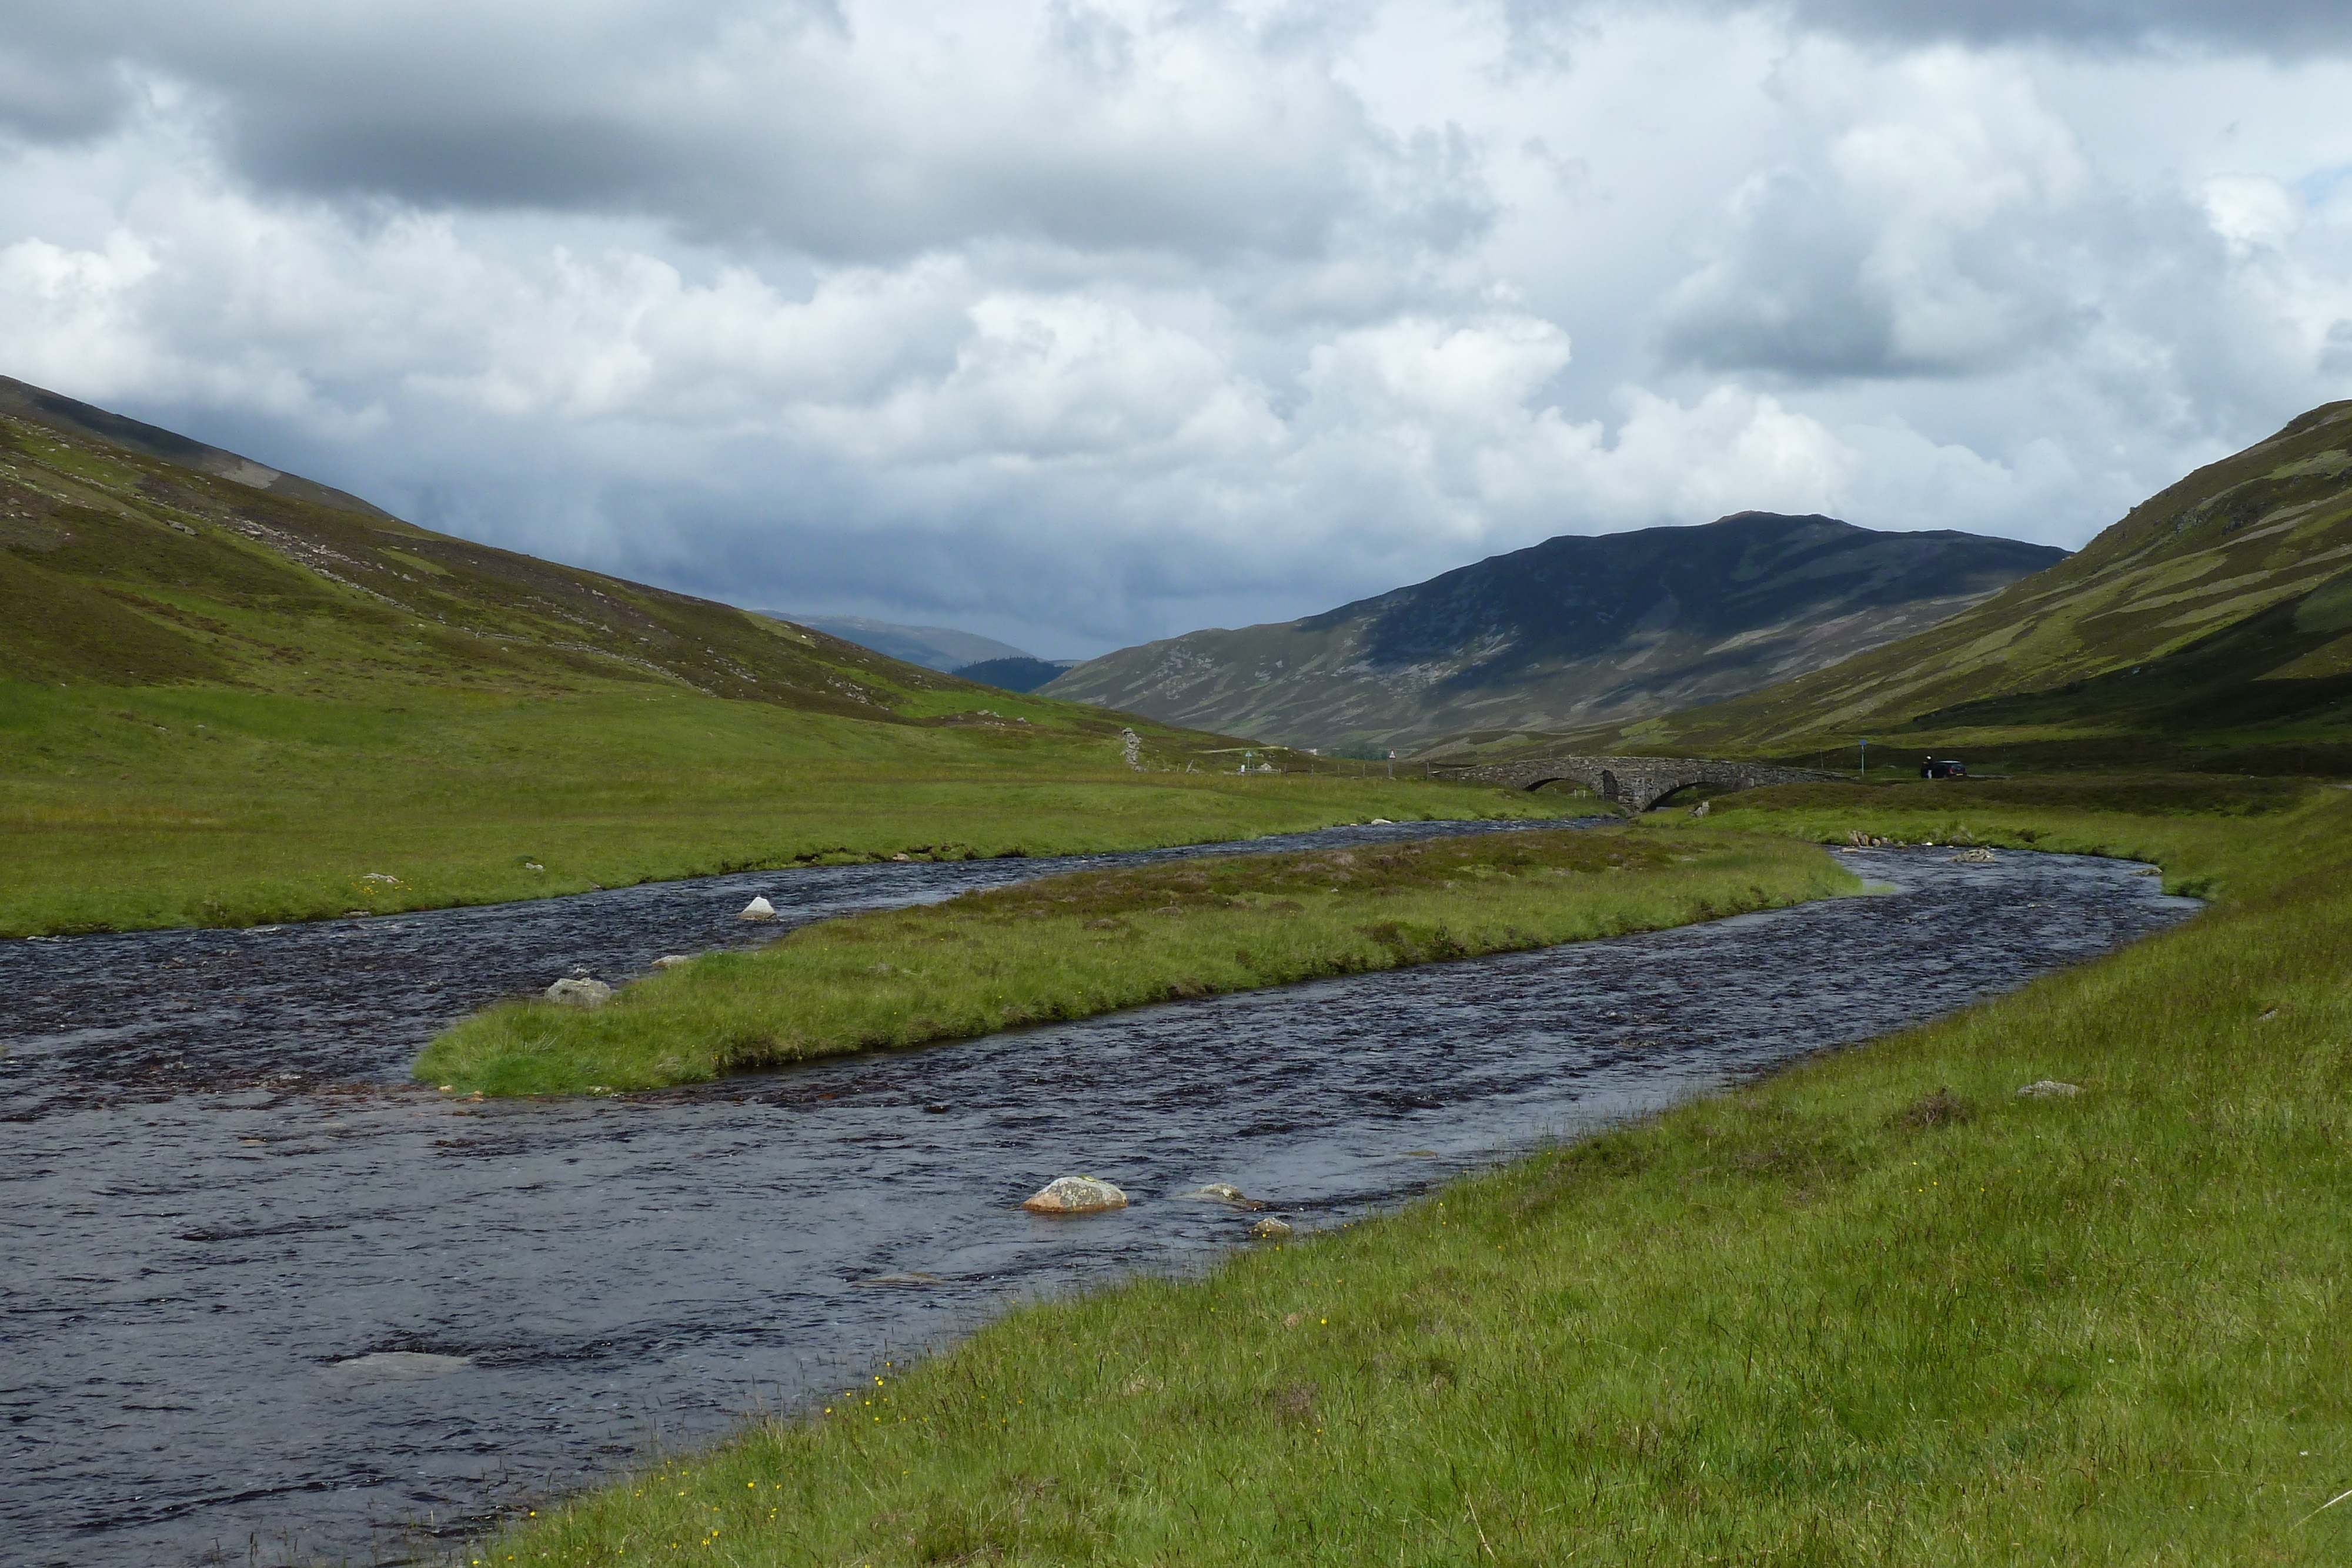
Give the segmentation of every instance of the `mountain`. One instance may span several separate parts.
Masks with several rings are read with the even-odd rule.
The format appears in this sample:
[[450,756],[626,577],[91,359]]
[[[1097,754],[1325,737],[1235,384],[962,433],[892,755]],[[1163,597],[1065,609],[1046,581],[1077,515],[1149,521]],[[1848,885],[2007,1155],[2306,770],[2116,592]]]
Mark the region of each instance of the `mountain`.
[[990,638],[952,629],[903,625],[862,617],[796,616],[772,611],[759,613],[824,632],[830,635],[886,654],[894,659],[950,674],[975,663],[1004,659],[1027,659],[1034,657],[1022,650]]
[[1072,667],[1076,661],[1048,661],[1024,655],[986,660],[960,667],[952,672],[959,678],[1014,692],[1027,693],[1039,689]]
[[946,694],[977,688],[834,637],[718,603],[467,541],[411,525],[341,491],[18,382],[0,380],[0,680],[143,685],[199,683],[319,696],[407,685],[549,694],[596,685],[656,687],[893,723]]
[[2074,556],[1924,632],[1822,671],[1727,701],[1663,717],[1588,728],[1559,743],[1606,750],[1801,751],[1903,727],[1916,734],[1998,736],[2036,726],[2051,741],[2066,733],[2092,750],[2235,734],[2241,741],[2325,728],[2352,720],[2352,400],[2315,408],[2249,449],[2197,470],[2133,509]]
[[1255,738],[1356,751],[1415,747],[1458,732],[1547,730],[1658,714],[1741,693],[1831,664],[1946,620],[2007,585],[2065,559],[2056,549],[1955,532],[1876,532],[1825,517],[1742,512],[1703,526],[1661,528],[1599,537],[1563,536],[1304,620],[1234,630],[1209,630],[1118,652],[1081,664],[1042,689],[1045,693]]

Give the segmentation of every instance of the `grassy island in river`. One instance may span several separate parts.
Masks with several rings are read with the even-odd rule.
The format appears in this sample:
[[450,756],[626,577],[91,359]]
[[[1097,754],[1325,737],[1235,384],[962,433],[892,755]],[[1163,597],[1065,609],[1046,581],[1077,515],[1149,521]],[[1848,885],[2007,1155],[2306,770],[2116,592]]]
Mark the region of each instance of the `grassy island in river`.
[[[1807,789],[1731,798],[1717,811],[1738,826],[1812,837],[1860,829],[1914,841],[1963,827],[1983,842],[2105,850],[2156,859],[2217,901],[2186,925],[1963,1012],[1633,1126],[1454,1183],[1392,1217],[1236,1257],[1202,1281],[1149,1281],[1014,1312],[948,1353],[866,1376],[815,1407],[551,1507],[465,1555],[485,1564],[1334,1563],[2341,1563],[2352,1551],[2352,1338],[2343,1328],[2352,1252],[2341,1201],[2352,1180],[2352,800],[2333,789],[2272,790],[2249,814],[2211,798],[2211,779],[2019,790]],[[2081,1086],[2072,1099],[2019,1099],[2019,1086],[2049,1078]]]
[[656,1087],[870,1047],[911,1045],[1151,1002],[1665,926],[1852,890],[1856,882],[1818,850],[1781,840],[1715,834],[1684,844],[1616,830],[1559,830],[1199,861],[1050,878],[914,908],[867,914],[801,927],[763,950],[714,953],[633,984],[594,1012],[535,1001],[505,1004],[462,1022],[426,1049],[415,1070],[425,1081],[504,1094]]

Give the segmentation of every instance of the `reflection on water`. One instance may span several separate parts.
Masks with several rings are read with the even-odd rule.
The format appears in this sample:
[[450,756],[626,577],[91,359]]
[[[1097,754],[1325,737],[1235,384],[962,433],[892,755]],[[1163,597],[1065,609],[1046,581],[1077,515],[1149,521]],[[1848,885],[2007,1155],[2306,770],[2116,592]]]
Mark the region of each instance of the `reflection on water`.
[[[797,919],[992,885],[1067,862],[852,867],[622,890],[562,901],[254,933],[166,933],[0,946],[0,984],[32,1005],[9,1025],[5,1384],[12,1454],[0,1481],[0,1524],[21,1562],[144,1564],[310,1554],[394,1559],[435,1549],[404,1523],[460,1528],[502,1500],[573,1485],[661,1440],[693,1441],[757,1405],[788,1405],[884,1355],[934,1342],[1021,1297],[1136,1269],[1194,1268],[1243,1238],[1250,1217],[1182,1197],[1206,1181],[1231,1181],[1307,1228],[1394,1201],[1455,1170],[1740,1080],[1805,1051],[1886,1031],[2118,945],[2193,909],[2120,862],[2021,854],[1961,866],[1929,850],[1853,853],[1853,868],[1904,890],[1658,934],[1167,1006],[618,1102],[453,1103],[397,1082],[416,1044],[452,1013],[580,967],[617,981],[664,953],[760,937],[729,917],[755,891]],[[1036,1219],[1015,1205],[1049,1177],[1082,1169],[1118,1182],[1134,1207],[1083,1221]],[[1250,849],[1430,834],[1419,825],[1262,841]]]

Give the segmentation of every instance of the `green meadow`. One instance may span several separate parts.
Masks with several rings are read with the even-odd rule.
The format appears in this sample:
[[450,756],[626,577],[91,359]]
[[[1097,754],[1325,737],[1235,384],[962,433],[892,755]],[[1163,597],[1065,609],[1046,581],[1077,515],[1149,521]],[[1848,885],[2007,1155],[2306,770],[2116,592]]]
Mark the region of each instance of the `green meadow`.
[[593,1011],[538,999],[499,1006],[457,1025],[421,1054],[415,1075],[446,1088],[499,1094],[646,1089],[868,1048],[913,1045],[1143,1004],[1660,927],[1856,890],[1858,883],[1818,850],[1784,840],[1717,834],[1684,848],[1612,831],[1565,830],[1202,861],[1048,878],[925,906],[818,922],[755,952],[718,952],[631,984]]
[[1073,726],[1067,708],[973,689],[929,722],[879,723],[644,685],[542,695],[417,689],[343,700],[192,686],[138,687],[0,685],[0,936],[261,923],[511,900],[723,872],[852,860],[1049,854],[1234,840],[1369,820],[1557,815],[1570,800],[1410,780],[1200,772],[1174,733],[1150,729],[1144,772],[1126,768],[1115,725]]
[[[1642,1123],[1454,1182],[1390,1217],[1236,1255],[1200,1281],[1147,1281],[1015,1311],[939,1356],[873,1369],[806,1412],[752,1423],[733,1440],[549,1505],[465,1554],[473,1564],[1124,1563],[2338,1563],[2352,1554],[2352,1476],[2351,1246],[2340,1205],[2352,1177],[2352,798],[2313,787],[2215,792],[2212,779],[2008,787],[1807,787],[1727,798],[1706,822],[1654,818],[1624,837],[1672,859],[1739,831],[1843,841],[1849,832],[2147,855],[2214,903],[2185,925],[1960,1013]],[[2073,1097],[2020,1098],[2018,1088],[2048,1079],[2078,1086]]]

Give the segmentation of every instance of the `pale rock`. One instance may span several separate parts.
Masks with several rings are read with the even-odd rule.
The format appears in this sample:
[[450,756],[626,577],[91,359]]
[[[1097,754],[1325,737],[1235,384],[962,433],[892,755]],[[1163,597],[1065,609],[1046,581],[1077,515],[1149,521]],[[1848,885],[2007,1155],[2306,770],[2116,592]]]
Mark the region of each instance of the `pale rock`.
[[1261,1209],[1265,1207],[1264,1203],[1247,1197],[1233,1185],[1226,1183],[1211,1183],[1197,1188],[1191,1196],[1197,1199],[1220,1203],[1232,1207],[1248,1210]]
[[739,921],[754,922],[774,921],[778,916],[773,905],[763,896],[756,896],[735,916]]
[[1988,848],[1977,847],[1964,850],[1950,858],[1954,863],[1994,863],[1997,856]]
[[1287,1238],[1295,1234],[1294,1227],[1280,1219],[1270,1216],[1259,1219],[1251,1228],[1252,1236],[1263,1239],[1276,1239]]
[[658,970],[667,970],[679,967],[694,962],[692,956],[673,954],[659,956],[654,962],[654,967]]
[[1059,1177],[1023,1202],[1023,1208],[1037,1214],[1072,1215],[1096,1213],[1126,1207],[1129,1200],[1124,1193],[1113,1185],[1098,1178],[1082,1176]]
[[2079,1085],[2059,1081],[2042,1080],[2022,1086],[2015,1092],[2018,1098],[2041,1099],[2070,1098],[2084,1092]]
[[610,986],[599,980],[566,977],[553,982],[542,992],[547,1000],[561,1005],[591,1009],[600,1007],[610,999],[614,990]]
[[939,1277],[923,1270],[909,1270],[883,1274],[861,1279],[852,1282],[861,1287],[913,1289],[929,1288],[945,1282]]
[[412,1380],[441,1376],[472,1366],[472,1357],[414,1352],[380,1352],[339,1361],[326,1370],[341,1378],[353,1380]]

